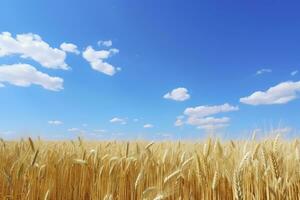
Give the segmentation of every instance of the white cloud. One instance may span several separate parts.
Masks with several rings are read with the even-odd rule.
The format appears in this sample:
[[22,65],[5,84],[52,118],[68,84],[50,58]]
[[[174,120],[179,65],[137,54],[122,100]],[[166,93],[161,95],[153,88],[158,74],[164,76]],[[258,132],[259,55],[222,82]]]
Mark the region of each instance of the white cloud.
[[133,122],[139,122],[139,120],[140,119],[137,118],[133,119]]
[[297,94],[300,90],[300,81],[296,82],[288,81],[286,82],[282,82],[275,86],[270,88],[266,91],[259,91],[255,92],[249,96],[241,98],[240,97],[240,102],[251,105],[263,105],[280,104],[284,104],[289,102],[297,98]]
[[110,122],[112,123],[116,123],[124,125],[127,124],[126,120],[121,118],[115,117],[111,119]]
[[291,76],[293,76],[297,75],[299,71],[298,70],[294,70],[296,71],[291,72]]
[[190,97],[189,93],[188,95],[188,90],[185,88],[181,87],[179,88],[174,89],[170,92],[169,92],[163,96],[165,99],[169,99],[177,101],[184,101],[189,99]]
[[76,45],[71,43],[65,43],[65,42],[61,44],[60,47],[63,51],[78,54],[76,55],[80,54],[79,50],[78,50]]
[[211,116],[216,114],[234,111],[240,110],[237,106],[233,106],[227,103],[226,103],[222,105],[206,106],[208,105],[186,108],[184,112],[185,116],[179,116],[175,122],[175,126],[182,126],[185,124],[195,126],[200,129],[208,130],[217,129],[223,128],[229,126],[230,118],[226,117],[220,117],[218,118]]
[[261,69],[257,71],[256,74],[256,75],[260,75],[266,73],[270,73],[273,71],[270,69]]
[[56,120],[52,120],[48,121],[48,124],[53,125],[61,125],[64,123],[62,121]]
[[100,40],[100,42],[99,40],[97,44],[100,46],[111,47],[112,45],[112,40],[106,40],[104,41]]
[[229,112],[231,111],[235,111],[239,110],[238,106],[232,106],[227,103],[226,103],[222,105],[208,106],[202,106],[186,108],[184,112],[185,115],[192,117],[204,117],[212,115],[219,113]]
[[95,50],[90,46],[89,45],[83,53],[83,58],[89,62],[92,68],[93,69],[97,71],[101,72],[107,75],[112,76],[118,71],[114,66],[104,61],[113,55],[118,53],[119,51],[118,49],[102,50],[97,51]]
[[147,128],[152,128],[155,127],[151,124],[146,124],[142,127]]
[[15,64],[11,65],[1,65],[0,68],[0,85],[4,86],[4,83],[8,83],[16,86],[27,87],[31,86],[33,84],[42,86],[45,89],[53,91],[59,91],[63,89],[63,79],[58,77],[52,77],[47,74],[37,71],[37,69],[30,65],[26,64]]
[[29,58],[39,63],[44,67],[54,69],[63,69],[65,70],[69,68],[65,61],[66,57],[66,53],[62,50],[55,48],[50,47],[48,43],[44,42],[40,36],[36,34],[29,33],[25,34],[20,34],[16,35],[16,38],[12,37],[11,33],[7,32],[2,32],[0,35],[0,57],[12,55],[19,55],[23,58]]

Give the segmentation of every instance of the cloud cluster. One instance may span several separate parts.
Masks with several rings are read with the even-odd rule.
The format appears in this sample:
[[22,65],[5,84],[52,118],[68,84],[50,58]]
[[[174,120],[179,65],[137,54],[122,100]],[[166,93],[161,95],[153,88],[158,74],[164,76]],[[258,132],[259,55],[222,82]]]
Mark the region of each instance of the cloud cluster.
[[6,86],[3,84],[8,83],[16,86],[27,87],[31,86],[32,84],[41,86],[45,89],[53,91],[59,91],[63,89],[63,79],[58,77],[52,77],[47,74],[43,73],[39,71],[34,67],[28,64],[15,64],[11,65],[1,65],[0,68],[0,86],[2,87]]
[[177,117],[177,119],[175,123],[175,126],[181,126],[185,124],[191,125],[201,129],[209,130],[222,128],[228,126],[230,121],[230,118],[226,117],[221,117],[217,118],[213,116],[217,114],[222,113],[230,112],[239,110],[238,106],[233,106],[227,103],[226,103],[222,105],[206,106],[208,105],[186,108],[184,112],[185,117],[181,116]]
[[112,65],[104,61],[113,55],[119,53],[119,50],[114,48],[107,50],[100,50],[98,51],[94,50],[92,46],[88,46],[83,53],[83,58],[90,63],[91,67],[95,70],[110,76],[113,76],[120,68],[115,67]]
[[286,81],[288,82],[283,82],[275,86],[270,88],[266,91],[257,91],[252,94],[251,95],[246,97],[240,98],[240,102],[245,104],[254,105],[263,105],[280,104],[284,104],[289,102],[297,98],[300,91],[300,81],[296,82],[290,81]]
[[[67,70],[71,68],[65,63],[67,53],[81,54],[76,44],[63,42],[59,48],[52,47],[38,35],[32,33],[18,34],[14,37],[10,32],[2,32],[0,35],[0,57],[9,56],[17,56],[21,59],[29,59],[34,61],[44,68]],[[34,67],[32,65],[19,63],[21,64],[6,65],[2,65],[0,71],[0,87],[5,87],[4,83],[8,83],[17,86],[27,87],[33,84],[40,85],[45,89],[55,91],[63,90],[63,79],[58,77],[52,77],[44,73],[39,71]],[[96,51],[90,46],[88,46],[83,53],[83,58],[89,62],[93,70],[95,70],[111,76],[122,69],[110,64],[104,61],[113,55],[117,54],[119,50],[111,47],[109,50],[104,50]],[[99,45],[110,47],[113,45],[111,40],[106,41],[98,41]]]
[[42,40],[42,39],[39,35],[30,33],[24,34],[18,34],[15,39],[9,32],[4,32],[0,34],[0,57],[12,55],[19,55],[25,59],[31,59],[37,62],[42,66],[47,68],[56,69],[63,69],[65,70],[69,68],[67,64],[65,63],[66,55],[65,51],[55,48],[50,47],[50,45]]
[[188,95],[188,90],[185,88],[181,87],[179,88],[174,89],[170,92],[169,92],[163,96],[166,99],[170,99],[176,101],[184,101],[189,99],[190,97],[189,93]]
[[[65,62],[66,58],[66,52],[70,52],[78,54],[77,46],[71,43],[62,43],[60,47],[61,49],[51,47],[47,42],[43,41],[39,35],[31,33],[22,34],[18,34],[14,38],[11,33],[7,32],[2,32],[0,35],[0,57],[9,56],[17,56],[23,59],[29,59],[34,61],[41,65],[42,67],[52,69],[59,69],[66,70],[70,68]],[[59,77],[53,77],[47,74],[37,70],[34,66],[27,64],[21,63],[17,63],[19,64],[3,65],[0,66],[0,87],[4,87],[6,83],[7,84],[11,84],[16,86],[27,87],[33,85],[37,85],[41,86],[45,89],[53,91],[59,91],[63,89],[63,79]]]

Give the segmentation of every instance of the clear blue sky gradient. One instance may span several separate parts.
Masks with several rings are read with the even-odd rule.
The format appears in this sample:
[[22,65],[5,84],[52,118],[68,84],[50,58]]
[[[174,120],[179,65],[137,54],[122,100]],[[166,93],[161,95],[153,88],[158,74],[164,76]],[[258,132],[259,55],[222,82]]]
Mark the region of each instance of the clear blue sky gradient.
[[[97,129],[107,129],[106,138],[112,137],[130,139],[139,137],[154,138],[162,134],[171,134],[171,137],[191,138],[204,136],[204,131],[191,126],[173,127],[177,116],[182,114],[185,108],[203,105],[217,105],[227,103],[240,107],[239,111],[226,114],[231,120],[231,124],[224,132],[232,138],[239,137],[254,128],[263,128],[282,124],[296,129],[300,129],[300,99],[281,105],[253,106],[239,103],[239,98],[249,95],[258,90],[265,90],[283,81],[300,81],[299,74],[291,77],[290,72],[300,69],[300,1],[265,0],[195,1],[181,1],[167,0],[163,1],[117,0],[64,1],[60,0],[45,1],[35,0],[28,1],[4,0],[0,4],[0,32],[7,31],[14,35],[24,33],[34,33],[39,35],[54,48],[65,42],[75,43],[82,52],[89,44],[97,48],[97,41],[112,39],[114,48],[121,50],[119,54],[108,60],[113,66],[121,67],[122,71],[111,77],[93,70],[81,56],[68,54],[66,61],[72,69],[68,71],[38,68],[52,76],[58,76],[64,78],[64,90],[57,92],[45,90],[38,86],[33,86],[26,88],[9,85],[0,89],[0,132],[11,131],[5,135],[11,137],[30,135],[39,135],[50,138],[69,138],[74,136],[68,129],[74,127],[90,131]],[[177,87],[187,87],[192,98],[182,103],[163,99],[164,94]],[[0,64],[27,63],[39,66],[32,61],[25,60],[17,57],[1,58]],[[128,118],[128,125],[111,124],[109,120],[114,117]],[[272,69],[272,73],[255,76],[256,71],[263,68]],[[64,122],[59,126],[52,126],[46,123],[50,120],[59,120]],[[149,123],[155,126],[151,129],[144,129],[143,125]],[[140,122],[133,122],[133,118],[138,118]],[[84,128],[81,124],[88,124]]]

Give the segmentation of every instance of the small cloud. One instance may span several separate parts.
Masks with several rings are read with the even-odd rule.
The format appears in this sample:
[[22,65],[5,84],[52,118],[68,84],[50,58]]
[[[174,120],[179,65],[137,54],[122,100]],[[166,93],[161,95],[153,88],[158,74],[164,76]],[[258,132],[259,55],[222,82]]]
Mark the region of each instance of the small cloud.
[[137,118],[133,119],[133,122],[138,122],[139,120],[140,119]]
[[298,70],[294,70],[296,71],[291,72],[291,76],[293,76],[297,75],[299,71]]
[[100,46],[111,47],[112,45],[112,40],[103,40],[105,41],[101,40],[96,43]]
[[163,98],[168,99],[170,99],[176,101],[184,101],[189,99],[190,97],[189,93],[188,95],[188,90],[185,88],[182,87],[174,89],[170,92],[169,92],[163,96]]
[[270,69],[261,69],[257,71],[256,74],[256,75],[260,75],[266,73],[270,73],[273,71]]
[[118,53],[119,51],[118,49],[100,50],[99,51],[95,50],[94,50],[92,46],[88,46],[82,54],[83,58],[90,63],[91,68],[94,70],[98,71],[107,75],[112,76],[118,71],[120,71],[116,67],[104,61],[113,55]]
[[60,125],[64,124],[63,123],[62,121],[56,120],[51,120],[47,122],[49,123],[47,124],[53,125],[57,125],[55,126]]
[[283,82],[278,84],[278,85],[271,87],[266,91],[257,91],[246,97],[240,98],[240,102],[245,104],[254,105],[264,105],[281,104],[285,104],[297,98],[300,91],[300,81],[296,82],[290,81],[286,81],[288,82]]
[[124,125],[127,124],[126,120],[121,118],[115,117],[110,120],[111,123],[115,123]]
[[60,47],[63,51],[78,54],[76,55],[80,54],[79,50],[78,50],[76,45],[71,43],[65,43],[65,42],[61,44]]
[[87,127],[89,125],[85,123],[81,125],[84,127]]
[[142,127],[147,128],[152,128],[155,127],[151,124],[146,124]]

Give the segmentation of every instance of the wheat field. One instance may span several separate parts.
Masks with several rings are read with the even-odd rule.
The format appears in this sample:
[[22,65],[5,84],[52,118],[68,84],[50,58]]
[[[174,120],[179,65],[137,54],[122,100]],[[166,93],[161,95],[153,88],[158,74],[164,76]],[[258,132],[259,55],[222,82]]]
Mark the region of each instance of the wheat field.
[[98,142],[79,140],[50,142],[40,140],[24,139],[17,141],[7,141],[1,140],[0,149],[0,199],[9,199],[74,200],[78,199],[105,200],[126,200],[143,199],[148,200],[177,199],[256,199],[260,200],[271,199],[300,199],[300,156],[298,140],[283,140],[276,137],[272,139],[240,141],[223,141],[209,138],[200,142],[180,141],[151,142],[141,141],[116,141]]

